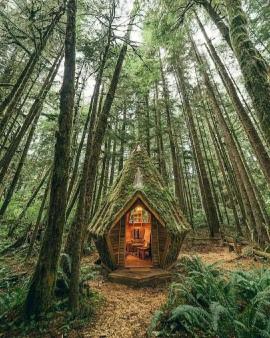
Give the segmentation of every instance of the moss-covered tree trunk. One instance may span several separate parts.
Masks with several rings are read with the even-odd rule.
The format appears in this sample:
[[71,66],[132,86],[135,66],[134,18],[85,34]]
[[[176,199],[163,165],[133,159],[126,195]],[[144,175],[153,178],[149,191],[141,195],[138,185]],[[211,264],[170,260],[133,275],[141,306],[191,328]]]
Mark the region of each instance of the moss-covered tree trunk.
[[222,36],[232,50],[232,45],[228,26],[224,23],[223,19],[219,13],[218,13],[211,0],[197,0],[203,7],[210,17],[215,24]]
[[27,316],[33,315],[37,315],[46,310],[52,305],[57,274],[58,263],[61,250],[63,230],[65,221],[67,198],[67,191],[70,161],[70,150],[72,130],[74,100],[75,56],[76,34],[76,0],[69,0],[67,4],[67,18],[65,44],[65,55],[64,76],[60,96],[60,111],[58,125],[59,128],[56,134],[56,140],[52,178],[50,194],[50,200],[47,225],[38,260],[34,273],[31,280],[25,303],[25,312]]
[[204,28],[198,17],[197,16],[197,20],[206,40],[212,56],[215,63],[220,73],[221,78],[229,95],[235,109],[237,113],[247,135],[251,145],[257,158],[259,162],[265,177],[270,185],[270,158],[266,149],[258,133],[249,116],[247,111],[244,107],[237,93],[235,86],[215,49]]
[[259,53],[250,38],[248,30],[246,16],[241,5],[241,0],[225,0],[225,3],[228,15],[230,34],[234,51],[239,63],[244,79],[246,88],[251,98],[255,110],[268,143],[270,144],[270,86],[269,67]]

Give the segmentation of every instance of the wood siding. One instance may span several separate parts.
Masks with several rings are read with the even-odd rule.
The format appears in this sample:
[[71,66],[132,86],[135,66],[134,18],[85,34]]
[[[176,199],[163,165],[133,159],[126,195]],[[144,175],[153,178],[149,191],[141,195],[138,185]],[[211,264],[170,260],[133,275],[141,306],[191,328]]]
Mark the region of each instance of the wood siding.
[[119,259],[118,263],[120,267],[124,267],[125,263],[125,216],[123,216],[120,221],[119,239]]
[[160,264],[162,267],[164,260],[164,256],[165,258],[167,248],[168,236],[167,231],[164,226],[162,226],[158,221],[158,234],[159,248]]
[[124,266],[125,262],[125,216],[123,216],[119,222],[112,228],[109,234],[109,238],[111,245],[112,250],[115,260],[117,266]]
[[168,242],[168,246],[166,249],[166,255],[164,258],[163,268],[168,268],[172,266],[176,261],[178,257],[182,245],[183,239],[184,238],[174,238],[172,241],[171,237]]
[[95,239],[95,244],[100,256],[100,258],[103,264],[110,270],[114,270],[116,267],[113,257],[111,257],[109,248],[107,243],[106,238],[103,237],[96,240]]
[[152,219],[151,238],[151,247],[152,259],[152,263],[154,267],[158,267],[160,264],[160,260],[159,241],[159,225],[157,219],[153,216],[152,215]]
[[118,266],[119,262],[119,242],[120,226],[120,222],[118,222],[111,230],[109,234],[109,240],[110,240],[113,253],[114,257],[115,257],[115,261]]

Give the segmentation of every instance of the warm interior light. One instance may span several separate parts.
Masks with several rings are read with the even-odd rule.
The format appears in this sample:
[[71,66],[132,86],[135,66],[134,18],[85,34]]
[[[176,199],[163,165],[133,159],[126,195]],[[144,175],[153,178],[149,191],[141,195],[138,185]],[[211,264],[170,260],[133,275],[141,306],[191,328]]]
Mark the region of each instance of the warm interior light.
[[142,207],[141,206],[137,206],[136,209],[136,211],[142,211]]

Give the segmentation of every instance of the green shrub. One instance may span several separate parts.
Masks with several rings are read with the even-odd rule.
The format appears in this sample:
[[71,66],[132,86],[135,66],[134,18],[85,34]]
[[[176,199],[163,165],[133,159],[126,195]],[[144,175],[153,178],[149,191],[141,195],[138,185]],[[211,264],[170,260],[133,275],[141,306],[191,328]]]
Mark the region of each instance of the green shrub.
[[227,273],[223,272],[214,265],[205,265],[199,258],[192,258],[183,262],[181,267],[186,273],[186,277],[179,275],[174,283],[171,285],[167,301],[163,308],[155,314],[148,332],[149,336],[168,337],[231,337],[248,338],[252,337],[261,338],[270,337],[270,270],[238,271]]

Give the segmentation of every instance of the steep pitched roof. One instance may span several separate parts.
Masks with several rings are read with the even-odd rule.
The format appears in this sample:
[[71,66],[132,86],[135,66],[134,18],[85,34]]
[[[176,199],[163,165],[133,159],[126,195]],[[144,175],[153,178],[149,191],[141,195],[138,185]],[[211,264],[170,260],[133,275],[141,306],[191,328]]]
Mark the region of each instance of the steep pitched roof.
[[165,185],[158,171],[144,149],[138,145],[125,164],[123,169],[119,175],[116,181],[89,225],[89,232],[96,236],[102,236],[108,233],[115,221],[121,216],[121,212],[125,211],[132,201],[136,201],[136,198],[140,198],[158,218],[168,230],[175,236],[182,235],[191,228],[184,217],[174,198]]

